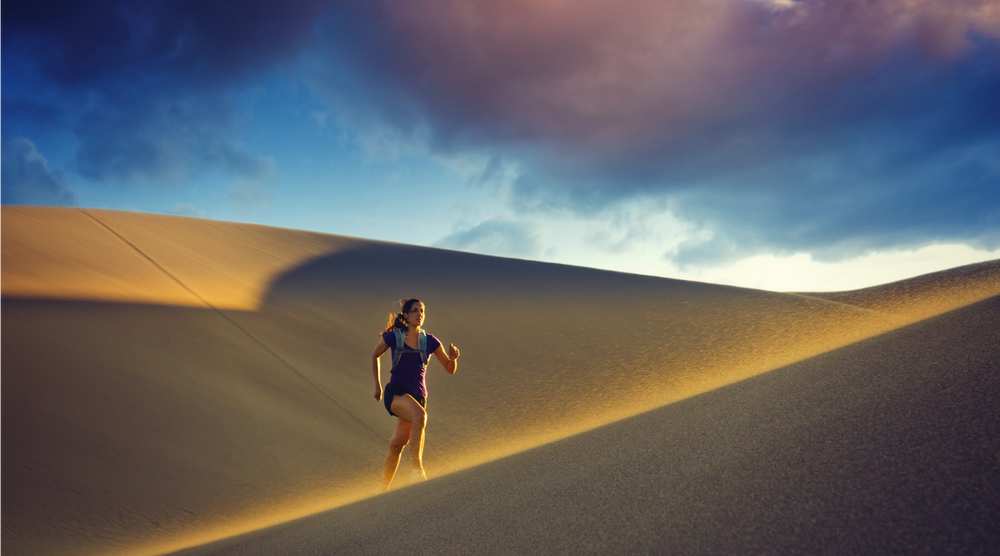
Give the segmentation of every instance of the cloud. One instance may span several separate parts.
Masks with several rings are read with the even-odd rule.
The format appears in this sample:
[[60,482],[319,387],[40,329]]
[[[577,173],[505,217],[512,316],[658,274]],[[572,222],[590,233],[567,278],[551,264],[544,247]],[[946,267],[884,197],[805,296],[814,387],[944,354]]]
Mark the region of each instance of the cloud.
[[168,75],[187,84],[229,84],[295,54],[312,39],[310,27],[332,4],[324,0],[297,0],[280,4],[264,0],[246,0],[237,5],[220,0],[149,0],[125,3],[115,0],[94,0],[83,3],[72,0],[14,0],[3,3],[3,51],[22,55],[29,51],[43,73],[62,86],[68,87],[97,82],[124,75],[140,79],[151,74]]
[[[1000,120],[1000,54],[1000,2],[989,0],[944,3],[928,0],[873,0],[868,2],[712,0],[685,2],[638,1],[629,3],[536,1],[385,0],[342,4],[338,16],[320,27],[326,43],[373,91],[365,100],[403,130],[425,129],[431,148],[441,152],[486,150],[520,162],[511,207],[517,210],[572,210],[589,215],[630,199],[657,196],[672,203],[675,215],[716,238],[678,251],[680,258],[722,261],[765,250],[817,252],[820,258],[851,257],[879,248],[953,240],[994,243],[998,216]],[[490,178],[497,167],[486,166],[483,177]]]
[[650,198],[637,198],[603,210],[590,218],[585,235],[585,242],[590,247],[611,255],[618,255],[651,248],[665,249],[676,245],[687,238],[691,238],[694,231],[690,226],[676,218],[670,205]]
[[319,130],[321,130],[327,126],[328,120],[330,115],[329,111],[325,110],[315,110],[309,113],[309,119],[314,122]]
[[34,143],[24,138],[15,137],[3,140],[2,151],[2,204],[37,205],[76,206],[78,201],[72,186],[66,180],[60,171],[50,169],[47,160],[37,149]]
[[224,1],[145,1],[125,3],[107,0],[83,3],[70,1],[4,2],[2,38],[5,81],[15,83],[4,90],[3,120],[16,128],[58,124],[61,131],[71,131],[78,146],[74,170],[87,179],[129,185],[152,183],[176,184],[220,169],[238,179],[257,179],[262,159],[237,141],[250,114],[238,111],[233,92],[298,53],[313,37],[309,25],[328,8],[328,2],[301,0],[284,5],[261,1],[241,2],[238,7]]
[[670,2],[639,0],[624,6],[610,0],[599,0],[583,4],[552,1],[494,1],[428,0],[421,2],[387,0],[380,2],[347,3],[327,30],[331,44],[350,53],[359,71],[399,93],[394,110],[417,109],[434,124],[439,142],[542,140],[618,155],[685,140],[691,130],[722,129],[754,118],[759,109],[778,114],[791,100],[808,110],[824,103],[823,89],[834,87],[829,95],[900,51],[911,47],[930,58],[953,58],[973,47],[969,33],[998,34],[1000,25],[994,0],[942,6],[938,1],[878,0],[861,4],[805,0],[783,10],[768,2],[716,1]]
[[255,209],[262,208],[270,205],[272,199],[270,194],[263,184],[257,181],[237,180],[233,185],[227,195],[227,200],[241,211],[247,213]]
[[[842,260],[888,249],[912,249],[949,240],[993,251],[1000,243],[1000,141],[992,140],[940,149],[922,148],[900,157],[893,166],[879,160],[859,169],[867,157],[862,153],[831,152],[826,156],[802,160],[799,167],[785,167],[783,175],[792,177],[795,187],[778,185],[769,188],[765,181],[773,172],[742,176],[755,187],[737,187],[744,184],[729,184],[718,191],[692,191],[675,194],[672,206],[675,217],[694,224],[702,233],[702,240],[683,243],[675,253],[677,264],[721,264],[763,253],[781,254],[810,253],[815,260],[826,262]],[[906,136],[892,138],[897,145],[909,142]],[[868,140],[891,140],[877,135]]]
[[86,178],[100,182],[116,182],[130,185],[150,183],[177,184],[218,169],[242,179],[256,179],[267,175],[267,161],[247,151],[235,138],[239,133],[240,121],[230,101],[214,95],[199,95],[144,93],[128,88],[128,96],[116,92],[103,98],[81,114],[75,130],[80,143],[75,159],[76,170]]
[[[394,161],[425,149],[438,161],[474,154],[487,161],[474,184],[501,189],[523,219],[488,221],[445,238],[454,245],[481,245],[489,238],[536,237],[521,224],[548,210],[594,215],[639,199],[656,199],[702,238],[669,251],[668,257],[712,265],[762,252],[808,252],[821,261],[845,258],[888,247],[914,247],[944,240],[996,246],[1000,183],[1000,0],[869,0],[861,3],[826,0],[592,0],[583,3],[553,0],[296,0],[288,3],[150,0],[133,2],[5,1],[1,38],[4,74],[3,123],[19,131],[26,118],[71,130],[79,146],[74,169],[95,181],[175,183],[220,170],[236,181],[230,200],[247,210],[267,202],[267,160],[238,141],[250,114],[239,109],[233,92],[279,70],[300,79],[329,104],[312,115],[318,127],[333,117],[360,146],[364,161]],[[628,249],[627,239],[644,237],[642,227],[595,238],[608,250]],[[537,249],[526,239],[517,250]]]
[[171,210],[167,211],[170,214],[200,218],[208,218],[208,213],[203,209],[198,208],[190,202],[177,202]]
[[541,239],[541,226],[535,222],[515,219],[507,217],[497,217],[480,223],[474,226],[457,231],[434,243],[436,247],[483,253],[501,256],[530,258],[540,256],[542,252]]

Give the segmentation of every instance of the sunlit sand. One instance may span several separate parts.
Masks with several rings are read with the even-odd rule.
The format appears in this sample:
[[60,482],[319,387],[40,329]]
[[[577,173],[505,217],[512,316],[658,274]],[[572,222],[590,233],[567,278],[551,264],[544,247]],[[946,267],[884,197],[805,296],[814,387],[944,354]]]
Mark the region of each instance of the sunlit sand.
[[856,292],[811,294],[769,292],[485,256],[275,228],[113,211],[2,207],[3,368],[3,546],[12,554],[164,554],[370,497],[394,423],[371,397],[369,355],[395,299],[413,295],[427,302],[427,330],[462,347],[462,367],[453,378],[432,362],[428,375],[428,435],[424,461],[431,479],[575,435],[840,348],[1000,294],[1000,262],[984,263]]
[[3,292],[4,298],[26,298],[101,301],[199,307],[211,306],[224,309],[256,310],[271,281],[284,272],[322,254],[329,255],[363,243],[350,238],[255,226],[104,210],[5,207],[3,212],[4,261],[15,267],[4,273]]

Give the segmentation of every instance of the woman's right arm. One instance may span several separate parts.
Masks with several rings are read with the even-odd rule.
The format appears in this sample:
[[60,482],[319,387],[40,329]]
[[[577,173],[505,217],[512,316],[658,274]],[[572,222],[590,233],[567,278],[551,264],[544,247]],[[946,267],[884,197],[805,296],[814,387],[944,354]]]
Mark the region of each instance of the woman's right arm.
[[384,339],[380,339],[380,340],[372,354],[372,370],[375,383],[375,389],[374,396],[377,401],[381,401],[382,397],[382,389],[380,375],[380,356],[388,350],[389,346],[385,343]]

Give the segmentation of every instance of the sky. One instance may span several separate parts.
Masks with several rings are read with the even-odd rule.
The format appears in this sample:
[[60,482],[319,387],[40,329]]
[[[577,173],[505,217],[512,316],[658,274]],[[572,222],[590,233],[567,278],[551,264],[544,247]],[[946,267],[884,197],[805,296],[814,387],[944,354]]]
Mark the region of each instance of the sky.
[[1000,0],[347,0],[229,1],[209,0],[5,0],[2,5],[2,119],[2,202],[6,205],[45,205],[116,209],[236,221],[778,291],[848,290],[1000,257]]

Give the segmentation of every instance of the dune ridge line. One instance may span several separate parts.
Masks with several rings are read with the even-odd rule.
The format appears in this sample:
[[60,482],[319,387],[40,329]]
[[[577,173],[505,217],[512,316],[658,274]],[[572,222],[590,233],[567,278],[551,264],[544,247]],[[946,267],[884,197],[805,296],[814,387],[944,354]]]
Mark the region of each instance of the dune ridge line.
[[246,335],[251,340],[273,356],[290,370],[317,390],[321,394],[363,426],[367,427],[378,438],[380,434],[355,415],[351,413],[326,392],[270,348],[263,342],[211,303],[203,298],[196,292],[158,263],[151,257],[118,233],[105,223],[82,209],[77,209],[97,222],[136,251],[178,284],[190,292],[209,308]]

